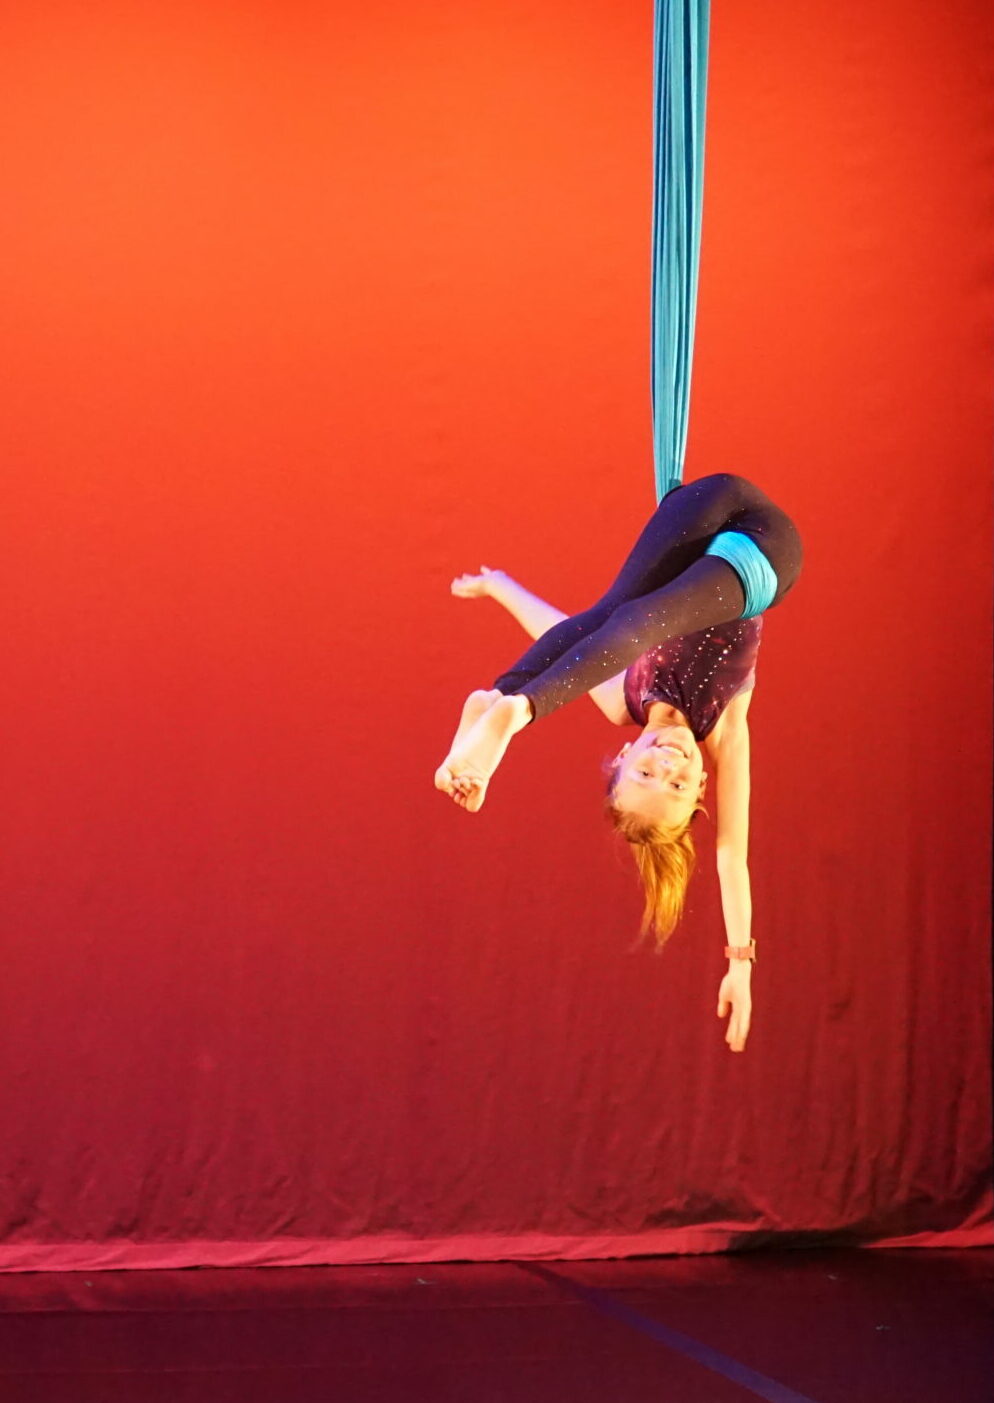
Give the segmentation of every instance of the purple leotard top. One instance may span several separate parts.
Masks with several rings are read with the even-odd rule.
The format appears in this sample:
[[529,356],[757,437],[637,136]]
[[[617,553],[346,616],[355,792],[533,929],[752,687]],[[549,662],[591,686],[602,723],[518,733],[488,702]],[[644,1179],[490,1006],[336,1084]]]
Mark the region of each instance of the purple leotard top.
[[653,702],[667,702],[684,714],[696,739],[700,742],[711,732],[728,703],[738,694],[754,687],[756,663],[762,630],[762,614],[673,638],[644,652],[624,673],[624,694],[629,713],[639,725],[646,725],[646,712]]

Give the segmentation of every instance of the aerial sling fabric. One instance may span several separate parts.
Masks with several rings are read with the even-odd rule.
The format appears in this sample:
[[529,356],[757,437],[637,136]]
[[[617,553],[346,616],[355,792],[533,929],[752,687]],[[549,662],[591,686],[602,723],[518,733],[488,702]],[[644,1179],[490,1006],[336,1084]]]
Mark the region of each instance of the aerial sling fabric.
[[651,376],[656,494],[658,500],[682,481],[687,436],[701,231],[709,14],[709,0],[655,0],[654,52],[652,290]]
[[[654,468],[657,502],[682,482],[686,454],[701,237],[709,17],[709,0],[655,0],[653,108],[653,229],[652,234],[651,363]],[[749,536],[728,530],[716,536],[705,552],[725,559],[738,573],[746,595],[745,617],[759,614],[771,604],[777,592],[777,577],[766,556]]]

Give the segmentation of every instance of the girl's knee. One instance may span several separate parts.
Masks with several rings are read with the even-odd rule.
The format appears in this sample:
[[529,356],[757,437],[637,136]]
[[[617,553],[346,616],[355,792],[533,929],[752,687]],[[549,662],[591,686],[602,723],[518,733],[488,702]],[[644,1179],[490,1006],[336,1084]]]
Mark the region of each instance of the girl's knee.
[[745,490],[751,489],[751,485],[748,480],[739,475],[726,472],[722,472],[707,475],[697,480],[702,486],[706,485],[709,491],[716,493],[723,493],[740,495]]

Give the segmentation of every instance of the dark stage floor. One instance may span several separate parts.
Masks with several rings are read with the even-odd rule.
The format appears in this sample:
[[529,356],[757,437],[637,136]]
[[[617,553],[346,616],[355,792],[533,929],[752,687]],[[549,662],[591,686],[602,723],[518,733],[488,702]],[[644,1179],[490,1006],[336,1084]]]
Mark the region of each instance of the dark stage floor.
[[864,1403],[989,1403],[994,1395],[994,1249],[963,1251],[808,1251],[610,1261],[10,1274],[0,1276],[0,1400],[4,1403],[147,1403],[257,1403],[331,1400],[341,1403],[659,1403]]

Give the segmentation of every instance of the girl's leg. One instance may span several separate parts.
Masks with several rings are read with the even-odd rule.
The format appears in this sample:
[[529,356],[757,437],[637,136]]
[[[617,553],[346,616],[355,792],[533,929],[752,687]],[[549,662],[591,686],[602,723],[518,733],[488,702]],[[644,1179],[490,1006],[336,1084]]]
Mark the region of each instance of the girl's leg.
[[504,693],[514,692],[599,628],[619,605],[653,592],[679,576],[703,554],[710,540],[749,505],[755,508],[767,500],[744,479],[731,474],[714,474],[674,489],[665,496],[654,511],[608,591],[589,609],[561,621],[541,636],[493,686]]
[[[615,675],[647,650],[674,637],[682,636],[742,617],[746,606],[746,592],[738,573],[725,559],[704,552],[718,531],[694,536],[701,523],[714,524],[703,512],[684,521],[686,541],[694,540],[695,556],[681,573],[647,592],[625,598],[631,579],[651,580],[651,565],[627,581],[623,577],[636,556],[634,551],[615,586],[621,598],[593,631],[567,645],[542,671],[522,679],[513,690],[528,697],[534,717],[543,716]],[[771,605],[779,603],[795,581],[800,570],[802,550],[799,535],[790,517],[744,479],[731,480],[740,505],[717,528],[745,534],[758,546],[777,578]],[[681,544],[667,553],[667,567],[678,555]]]
[[713,474],[674,489],[663,498],[649,519],[612,585],[599,603],[608,603],[611,608],[660,588],[681,574],[702,555],[714,535],[729,526],[757,491],[746,479],[730,474]]
[[617,672],[654,642],[741,616],[746,596],[735,569],[721,558],[705,556],[694,561],[686,571],[661,588],[617,606],[602,626],[570,649],[514,695],[500,696],[461,737],[436,774],[436,783],[464,807],[474,812],[484,803],[488,782],[504,755],[513,735],[535,717],[543,716]]
[[[647,525],[607,594],[589,610],[553,626],[494,687],[526,697],[532,718],[544,716],[619,672],[650,648],[665,641],[742,617],[747,594],[737,571],[724,559],[705,552],[717,533],[732,529],[752,537],[778,576],[774,604],[792,587],[801,565],[801,541],[791,519],[746,480],[728,475],[715,475],[668,493]],[[482,805],[487,782],[502,757],[512,734],[525,723],[508,697],[502,697],[477,720],[445,762],[443,786],[469,809]]]
[[745,592],[736,570],[724,560],[711,554],[695,559],[682,574],[659,589],[619,605],[598,629],[569,648],[539,674],[522,682],[515,690],[529,699],[533,718],[545,716],[630,666],[643,653],[663,642],[740,618],[745,609]]

